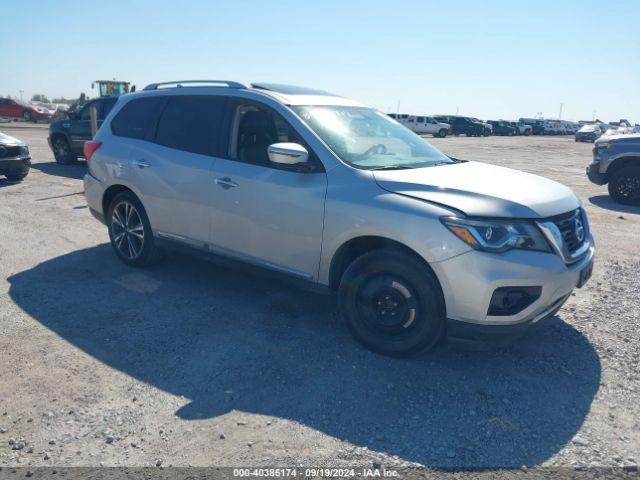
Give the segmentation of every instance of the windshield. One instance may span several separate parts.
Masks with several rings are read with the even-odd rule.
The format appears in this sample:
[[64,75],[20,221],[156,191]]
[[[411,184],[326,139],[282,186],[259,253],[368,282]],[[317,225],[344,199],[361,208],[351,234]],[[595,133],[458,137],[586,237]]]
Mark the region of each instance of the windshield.
[[445,163],[454,163],[454,161],[433,147],[420,137],[382,113],[370,108],[345,106],[297,106],[292,108],[305,122],[332,150],[343,161],[355,167],[364,169],[397,168],[416,168]]
[[590,132],[595,131],[596,127],[595,125],[585,125],[579,130],[582,132]]

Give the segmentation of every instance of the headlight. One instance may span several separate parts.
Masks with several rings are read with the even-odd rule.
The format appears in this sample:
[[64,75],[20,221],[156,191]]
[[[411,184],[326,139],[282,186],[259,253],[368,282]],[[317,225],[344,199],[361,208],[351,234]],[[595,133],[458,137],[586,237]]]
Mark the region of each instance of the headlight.
[[547,252],[552,252],[551,248],[543,234],[533,222],[467,219],[452,217],[444,217],[440,220],[457,237],[475,249],[490,252],[499,253],[514,249],[520,249]]
[[20,154],[23,155],[27,155],[29,154],[29,150],[27,146],[20,146]]

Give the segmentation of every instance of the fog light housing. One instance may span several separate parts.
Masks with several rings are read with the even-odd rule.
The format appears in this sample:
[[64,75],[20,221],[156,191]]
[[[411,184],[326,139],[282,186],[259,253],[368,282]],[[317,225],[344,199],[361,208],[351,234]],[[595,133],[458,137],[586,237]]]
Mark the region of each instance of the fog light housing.
[[540,298],[542,290],[541,286],[513,286],[511,287],[501,287],[496,289],[493,293],[488,310],[487,315],[492,316],[509,316],[519,313],[528,307]]

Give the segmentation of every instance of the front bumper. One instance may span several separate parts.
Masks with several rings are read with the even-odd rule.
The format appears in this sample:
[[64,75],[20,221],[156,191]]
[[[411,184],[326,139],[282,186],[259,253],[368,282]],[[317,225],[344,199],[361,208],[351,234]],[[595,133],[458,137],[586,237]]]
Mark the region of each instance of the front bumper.
[[538,328],[549,318],[553,316],[559,310],[569,297],[570,293],[565,296],[560,298],[541,313],[523,322],[507,325],[490,325],[465,322],[451,319],[447,319],[447,339],[449,342],[457,345],[479,347],[499,347],[508,345]]
[[[450,327],[449,336],[469,337],[469,331],[481,337],[517,337],[534,324],[555,313],[578,285],[581,272],[590,265],[594,256],[593,238],[589,237],[590,246],[584,255],[576,262],[567,265],[558,254],[518,250],[509,251],[502,254],[493,254],[474,250],[441,262],[431,264],[442,285],[445,300],[448,322]],[[526,286],[539,286],[543,288],[538,299],[514,315],[488,315],[491,298],[496,289],[502,287],[524,287]]]
[[606,174],[600,172],[600,167],[601,163],[598,161],[593,161],[586,167],[586,173],[588,177],[591,182],[597,185],[603,185],[607,183]]
[[31,156],[19,156],[17,157],[4,158],[0,159],[0,174],[9,175],[20,175],[28,173],[31,166]]

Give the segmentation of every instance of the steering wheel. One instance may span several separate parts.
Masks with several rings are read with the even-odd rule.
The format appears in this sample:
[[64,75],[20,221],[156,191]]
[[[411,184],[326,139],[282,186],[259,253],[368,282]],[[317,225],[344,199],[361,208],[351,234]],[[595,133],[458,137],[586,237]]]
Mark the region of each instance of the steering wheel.
[[363,155],[366,156],[373,154],[376,154],[383,155],[387,153],[387,148],[385,145],[381,144],[376,144],[371,147],[364,152]]

